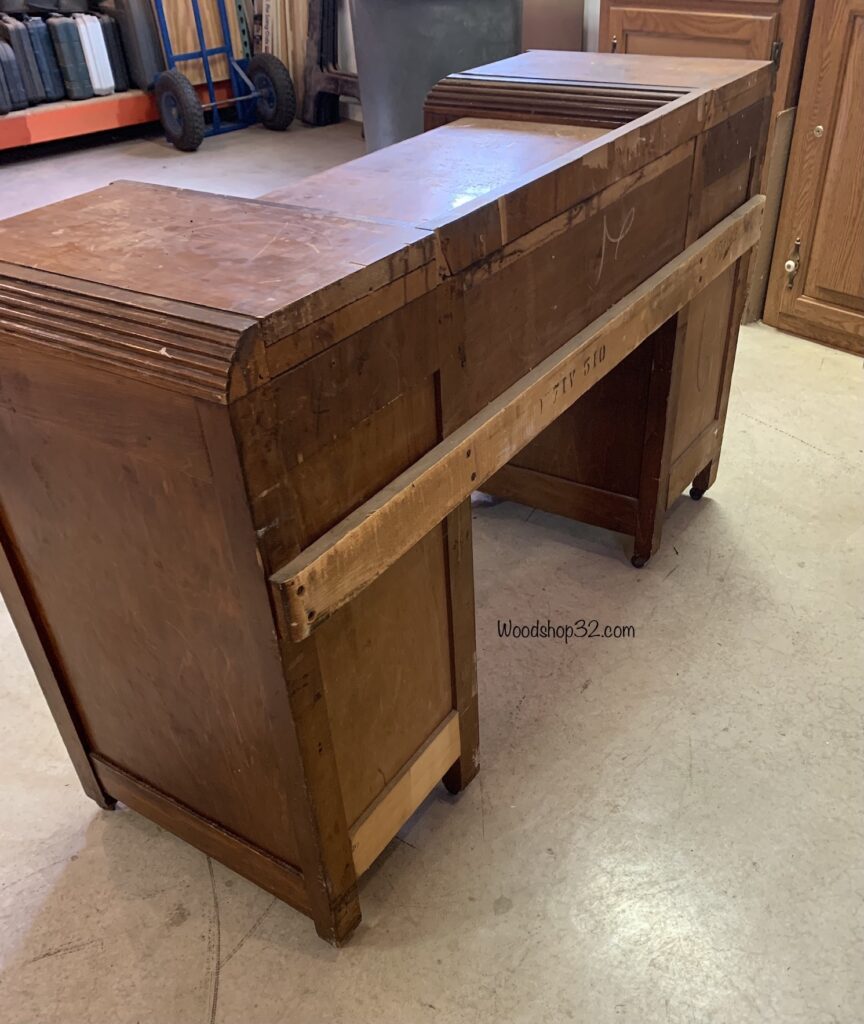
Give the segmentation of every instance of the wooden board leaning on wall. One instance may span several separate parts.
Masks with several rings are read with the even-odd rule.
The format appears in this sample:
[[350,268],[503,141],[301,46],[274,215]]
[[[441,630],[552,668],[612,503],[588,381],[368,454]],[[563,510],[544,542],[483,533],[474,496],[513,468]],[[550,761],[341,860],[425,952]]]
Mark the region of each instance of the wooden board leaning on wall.
[[[297,93],[298,105],[302,99],[302,89],[308,19],[306,0],[259,0],[263,20],[262,31],[262,50],[277,56],[288,66]],[[187,0],[165,0],[164,6],[173,48],[176,53],[197,50],[199,45],[191,3]],[[216,0],[198,0],[207,47],[219,46],[222,42],[222,33]],[[236,0],[225,0],[234,56],[243,55],[242,37]],[[201,60],[183,62],[178,68],[196,85],[206,81]],[[211,72],[215,81],[224,80],[228,78],[228,66],[225,57],[211,58]]]
[[260,8],[262,16],[262,49],[279,57],[289,69],[294,85],[299,110],[302,103],[308,32],[308,0],[257,0],[256,11]]

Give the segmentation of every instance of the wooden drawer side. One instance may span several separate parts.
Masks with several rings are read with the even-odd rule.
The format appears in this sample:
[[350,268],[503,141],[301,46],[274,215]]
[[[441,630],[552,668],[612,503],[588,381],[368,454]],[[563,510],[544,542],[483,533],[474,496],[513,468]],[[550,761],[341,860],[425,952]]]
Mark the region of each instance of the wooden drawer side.
[[226,490],[223,456],[212,444],[213,416],[227,417],[224,409],[17,344],[0,335],[0,473],[3,479],[2,518],[35,614],[46,626],[61,684],[89,754],[98,755],[176,802],[286,863],[298,863],[292,816],[286,799],[288,774],[273,726],[286,709],[265,586],[255,555],[251,523],[236,523],[235,495]]

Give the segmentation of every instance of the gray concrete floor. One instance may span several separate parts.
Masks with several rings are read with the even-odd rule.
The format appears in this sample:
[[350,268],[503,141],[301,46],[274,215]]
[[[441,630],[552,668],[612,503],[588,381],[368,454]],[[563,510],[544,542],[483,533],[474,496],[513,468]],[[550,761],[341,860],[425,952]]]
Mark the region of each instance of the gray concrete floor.
[[297,124],[287,133],[270,132],[259,126],[206,139],[198,153],[184,154],[172,147],[155,128],[144,138],[134,138],[112,143],[105,134],[76,141],[75,146],[61,145],[41,146],[35,159],[10,159],[6,153],[0,154],[0,218],[4,218],[125,179],[254,198],[276,188],[364,154],[360,123],[345,121],[337,125],[315,130]]
[[[864,1020],[864,774],[862,768],[864,537],[864,389],[860,360],[762,327],[742,331],[721,472],[714,490],[698,505],[682,497],[669,517],[662,552],[641,572],[629,567],[621,537],[507,503],[474,512],[483,769],[458,801],[436,791],[360,884],[364,921],[348,947],[338,952],[320,943],[307,919],[129,810],[102,813],[82,795],[13,627],[0,606],[0,950],[0,1020],[16,1024],[259,1024],[578,1022],[582,1024],[855,1024]],[[208,141],[198,154],[180,156],[156,138],[44,157],[0,169],[0,195],[23,210],[124,176],[252,196],[360,152],[356,125],[280,136],[253,131]],[[636,638],[564,643],[498,638],[497,619],[539,619],[634,625]]]

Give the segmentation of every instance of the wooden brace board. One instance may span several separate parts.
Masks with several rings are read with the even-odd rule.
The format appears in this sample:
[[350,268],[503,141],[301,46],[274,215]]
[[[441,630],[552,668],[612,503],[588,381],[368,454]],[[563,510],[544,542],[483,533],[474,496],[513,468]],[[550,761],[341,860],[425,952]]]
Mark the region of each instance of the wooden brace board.
[[321,622],[379,576],[447,515],[651,334],[754,246],[759,236],[765,197],[759,195],[750,200],[579,333],[390,484],[270,578],[285,608],[293,640],[303,640]]

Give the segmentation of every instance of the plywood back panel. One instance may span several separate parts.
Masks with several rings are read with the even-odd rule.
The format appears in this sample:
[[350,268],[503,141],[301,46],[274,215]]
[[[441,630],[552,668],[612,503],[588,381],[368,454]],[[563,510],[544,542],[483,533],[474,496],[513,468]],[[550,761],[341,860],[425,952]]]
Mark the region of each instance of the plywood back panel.
[[347,822],[355,822],[453,708],[444,535],[439,525],[377,581],[324,624],[317,640],[325,693],[331,713],[331,729]]
[[[201,49],[194,19],[191,0],[164,0],[164,7],[172,48],[175,54]],[[224,45],[224,35],[215,0],[198,0],[205,40],[208,48]],[[242,43],[237,10],[234,0],[225,0],[226,11],[234,57],[243,57]],[[188,61],[177,66],[195,85],[206,81],[202,61]],[[215,82],[228,78],[228,63],[224,57],[213,57],[210,62],[211,74]]]

